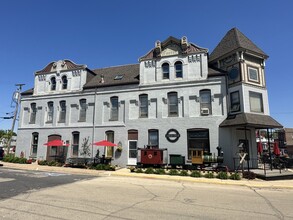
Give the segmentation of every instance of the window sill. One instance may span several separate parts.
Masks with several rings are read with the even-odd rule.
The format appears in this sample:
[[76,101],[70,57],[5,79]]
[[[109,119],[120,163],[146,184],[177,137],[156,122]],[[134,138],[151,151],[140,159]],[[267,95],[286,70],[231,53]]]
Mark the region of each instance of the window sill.
[[48,124],[52,124],[54,122],[52,121],[48,121],[44,123]]
[[118,119],[109,119],[109,121],[118,121]]

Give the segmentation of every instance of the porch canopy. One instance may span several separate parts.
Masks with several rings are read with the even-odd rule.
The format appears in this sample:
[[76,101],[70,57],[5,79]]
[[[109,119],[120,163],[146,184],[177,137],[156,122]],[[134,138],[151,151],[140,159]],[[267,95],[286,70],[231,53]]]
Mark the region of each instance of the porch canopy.
[[235,126],[252,127],[258,129],[264,129],[279,128],[283,128],[283,126],[269,115],[263,115],[248,113],[239,113],[241,114],[230,115],[218,126],[223,127],[231,127]]

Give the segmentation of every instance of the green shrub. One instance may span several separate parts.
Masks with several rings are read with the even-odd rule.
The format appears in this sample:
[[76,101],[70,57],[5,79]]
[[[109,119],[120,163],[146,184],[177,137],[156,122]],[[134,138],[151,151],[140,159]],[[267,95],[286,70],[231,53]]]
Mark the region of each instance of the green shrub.
[[11,161],[9,162],[16,163],[21,163],[21,159],[23,158],[13,157]]
[[214,174],[211,172],[209,172],[203,175],[205,176],[203,177],[208,178],[214,178]]
[[171,175],[178,175],[178,171],[175,169],[171,169],[168,174]]
[[51,161],[46,164],[49,166],[56,166],[57,162],[55,161]]
[[153,168],[151,167],[150,167],[146,169],[145,173],[148,174],[154,174],[155,172]]
[[231,174],[229,178],[233,180],[240,180],[241,178],[239,173],[234,173],[232,174]]
[[256,174],[250,171],[244,171],[242,174],[243,178],[250,179],[255,179],[256,178]]
[[137,168],[135,172],[138,173],[143,173],[143,170],[141,168]]
[[165,170],[161,168],[157,169],[156,170],[155,168],[154,173],[157,174],[161,175],[166,174]]
[[201,175],[200,171],[193,171],[190,175],[191,177],[195,177],[196,178],[201,177]]
[[17,162],[18,161],[17,163],[26,164],[27,163],[27,159],[25,158],[18,158]]
[[222,171],[218,173],[217,176],[218,179],[228,179],[228,174],[229,173],[225,172]]
[[180,170],[182,171],[178,174],[181,176],[188,176],[188,171],[184,170]]
[[7,154],[9,155],[5,155],[3,159],[4,162],[13,162],[14,158],[14,155],[12,154]]
[[103,164],[100,164],[96,165],[96,170],[105,170],[105,165]]
[[47,165],[49,163],[45,160],[38,160],[38,164],[41,165]]
[[3,160],[4,162],[17,163],[25,164],[27,161],[27,159],[26,158],[22,158],[16,157],[12,154],[7,154],[9,155],[4,156]]

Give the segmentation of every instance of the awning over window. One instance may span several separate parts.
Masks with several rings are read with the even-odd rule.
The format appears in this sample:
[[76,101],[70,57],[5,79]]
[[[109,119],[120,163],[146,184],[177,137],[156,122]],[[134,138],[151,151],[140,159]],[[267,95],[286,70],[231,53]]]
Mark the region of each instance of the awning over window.
[[224,127],[239,126],[253,127],[258,129],[273,128],[282,128],[283,126],[270,116],[268,115],[264,115],[248,113],[242,113],[234,115],[229,115],[220,125],[220,127]]

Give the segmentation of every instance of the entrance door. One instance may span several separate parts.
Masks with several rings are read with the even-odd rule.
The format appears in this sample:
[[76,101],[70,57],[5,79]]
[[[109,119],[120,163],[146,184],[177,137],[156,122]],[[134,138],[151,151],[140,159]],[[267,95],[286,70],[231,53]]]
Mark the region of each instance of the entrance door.
[[129,154],[128,159],[128,165],[136,165],[137,163],[137,140],[130,140],[128,141],[128,145],[129,151],[128,149]]
[[137,163],[137,148],[138,132],[137,130],[129,130],[128,133],[128,165],[136,165]]

